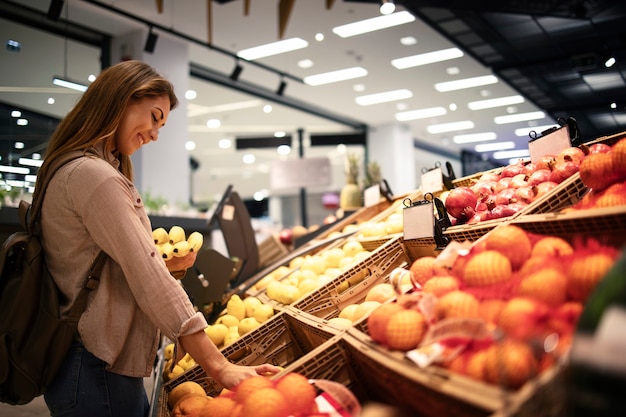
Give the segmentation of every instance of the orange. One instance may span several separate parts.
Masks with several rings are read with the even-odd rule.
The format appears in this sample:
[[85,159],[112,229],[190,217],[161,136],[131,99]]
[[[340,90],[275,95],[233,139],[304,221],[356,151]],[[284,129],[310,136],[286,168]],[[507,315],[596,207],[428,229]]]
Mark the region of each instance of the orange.
[[218,396],[213,399],[208,406],[210,413],[210,417],[231,417],[235,414],[235,410],[238,405],[236,401],[232,398],[224,396]]
[[436,270],[440,268],[435,266],[435,262],[436,258],[433,256],[424,256],[413,261],[410,267],[410,273],[412,282],[417,284],[422,285],[436,274]]
[[497,227],[485,236],[485,246],[486,250],[494,250],[499,252],[509,259],[513,270],[519,269],[526,260],[530,257],[532,249],[532,245],[529,237],[526,231],[518,226],[510,225]]
[[439,299],[436,305],[436,315],[439,319],[450,318],[477,318],[479,315],[479,309],[480,303],[473,295],[459,290],[448,293]]
[[422,314],[415,310],[403,310],[395,313],[391,316],[388,322],[386,335],[388,347],[393,350],[407,351],[416,348],[419,344],[426,331],[427,326]]
[[607,254],[601,253],[596,253],[585,256],[577,257],[572,262],[568,274],[568,282],[567,291],[569,296],[576,301],[586,301],[586,300],[614,263],[613,257]]
[[528,380],[537,375],[538,369],[538,364],[530,347],[523,343],[507,339],[501,343],[493,345],[487,349],[484,366],[485,375],[488,382],[510,389],[516,389],[525,384]]
[[260,389],[273,387],[273,382],[269,379],[260,375],[256,375],[246,379],[238,384],[234,389],[235,395],[235,400],[240,403],[241,403],[252,393]]
[[387,304],[382,304],[373,311],[367,319],[367,326],[369,335],[374,341],[382,344],[386,344],[387,339],[386,337],[387,327],[390,317],[397,312],[403,310],[402,306],[396,303],[389,303]]
[[311,384],[305,376],[297,373],[289,373],[279,379],[276,383],[276,389],[282,393],[286,399],[289,406],[289,413],[293,415],[308,415],[313,411],[317,394],[315,387]]
[[434,295],[439,298],[448,293],[455,290],[459,290],[459,281],[455,278],[451,276],[435,276],[426,282],[423,286],[423,292],[430,293]]
[[545,268],[530,275],[522,280],[519,286],[518,291],[520,295],[529,297],[543,302],[550,306],[556,306],[566,301],[567,293],[567,277],[561,272],[552,268]]
[[571,255],[574,251],[571,245],[565,239],[555,236],[547,236],[538,240],[534,245],[531,253],[531,257],[549,257],[553,258],[567,255]]
[[476,287],[485,286],[506,282],[512,277],[512,265],[508,258],[499,252],[494,250],[487,250],[473,256],[467,263],[465,267],[463,279],[467,285]]
[[289,405],[286,398],[281,392],[274,388],[262,388],[251,393],[243,399],[242,413],[241,417],[287,417],[289,414]]

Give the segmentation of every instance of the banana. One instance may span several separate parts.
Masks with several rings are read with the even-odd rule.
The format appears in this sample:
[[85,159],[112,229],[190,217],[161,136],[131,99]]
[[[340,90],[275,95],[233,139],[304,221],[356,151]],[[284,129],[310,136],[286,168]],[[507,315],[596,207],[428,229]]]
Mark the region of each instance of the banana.
[[192,252],[196,252],[200,250],[203,244],[203,236],[200,232],[196,231],[192,232],[187,240],[190,246],[190,251]]
[[181,241],[180,241],[173,245],[173,256],[178,257],[183,257],[189,254],[190,252],[190,247],[189,243],[185,240]]
[[166,242],[158,247],[161,255],[164,260],[170,260],[174,255],[174,245],[168,242]]
[[169,237],[168,233],[164,228],[160,227],[154,230],[153,229],[152,234],[155,244],[160,245],[168,241],[169,241]]
[[186,240],[185,231],[181,226],[173,225],[170,229],[168,234],[169,238],[169,242],[173,245],[181,241]]

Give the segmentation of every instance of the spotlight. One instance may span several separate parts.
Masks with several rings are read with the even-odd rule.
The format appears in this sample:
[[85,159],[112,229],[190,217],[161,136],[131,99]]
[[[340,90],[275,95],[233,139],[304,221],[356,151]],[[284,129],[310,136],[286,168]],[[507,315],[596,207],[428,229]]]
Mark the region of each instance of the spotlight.
[[284,93],[285,87],[286,89],[287,84],[285,80],[281,80],[281,81],[278,88],[276,92],[277,95],[282,96]]
[[64,4],[64,0],[52,0],[49,7],[47,14],[47,18],[54,21],[58,21],[60,17]]
[[152,27],[150,27],[149,33],[145,43],[144,50],[144,52],[153,53],[155,49],[158,38],[158,35],[152,31]]
[[610,56],[605,60],[604,64],[606,68],[610,68],[611,67],[616,63],[616,59],[612,56]]
[[234,81],[236,81],[239,79],[240,75],[243,70],[243,67],[239,64],[237,63],[230,76],[230,79]]
[[394,0],[382,0],[381,3],[379,10],[382,15],[387,15],[392,14],[395,10],[395,5]]

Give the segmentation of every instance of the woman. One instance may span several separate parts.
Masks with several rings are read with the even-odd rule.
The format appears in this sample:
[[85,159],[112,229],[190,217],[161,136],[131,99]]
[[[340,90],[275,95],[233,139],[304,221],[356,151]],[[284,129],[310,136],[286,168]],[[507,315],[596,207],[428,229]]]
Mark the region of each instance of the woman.
[[65,313],[77,295],[87,270],[101,249],[110,255],[102,273],[98,289],[91,294],[87,307],[79,322],[77,340],[44,398],[53,416],[147,416],[149,409],[142,379],[152,371],[161,332],[176,343],[178,360],[187,352],[224,387],[232,387],[247,377],[261,373],[277,373],[279,369],[268,364],[255,367],[238,366],[228,362],[204,332],[207,323],[203,315],[195,311],[183,289],[168,272],[192,266],[196,256],[176,259],[176,265],[166,264],[157,252],[151,233],[151,226],[138,191],[133,185],[131,155],[144,145],[157,140],[159,131],[178,102],[170,82],[141,61],[126,61],[104,70],[60,124],[51,138],[40,173],[44,174],[53,160],[63,154],[77,150],[86,154],[60,168],[51,180],[45,195],[41,215],[44,248],[49,270],[68,301],[61,314]]

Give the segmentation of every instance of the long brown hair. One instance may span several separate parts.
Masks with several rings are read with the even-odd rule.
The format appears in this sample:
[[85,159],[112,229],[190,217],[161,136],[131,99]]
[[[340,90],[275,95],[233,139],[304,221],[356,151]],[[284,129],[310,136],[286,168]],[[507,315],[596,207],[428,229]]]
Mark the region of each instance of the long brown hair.
[[[65,116],[53,134],[48,144],[44,161],[38,172],[38,177],[45,175],[50,163],[61,155],[73,151],[87,149],[105,141],[105,149],[113,150],[114,135],[119,125],[126,107],[129,101],[149,97],[169,96],[171,110],[179,104],[171,82],[156,72],[154,68],[141,61],[132,60],[119,63],[104,70],[90,86],[70,112]],[[133,177],[132,163],[129,156],[119,155],[121,173],[132,181]]]

